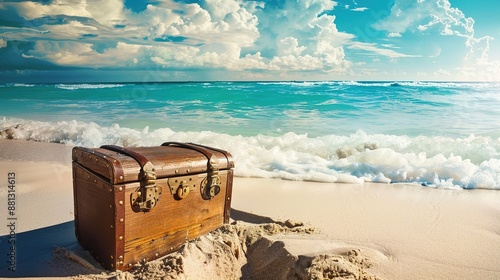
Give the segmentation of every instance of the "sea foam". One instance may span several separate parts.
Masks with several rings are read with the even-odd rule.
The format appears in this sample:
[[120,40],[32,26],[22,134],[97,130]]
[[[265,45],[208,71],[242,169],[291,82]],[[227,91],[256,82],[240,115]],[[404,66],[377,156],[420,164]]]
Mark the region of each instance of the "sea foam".
[[149,127],[138,130],[117,125],[101,126],[95,123],[76,121],[46,122],[9,118],[4,118],[0,123],[0,138],[50,142],[95,147],[106,144],[115,144],[129,147],[138,146],[155,146],[167,141],[193,142],[225,149],[232,153],[236,165],[235,172],[236,176],[248,177],[279,178],[289,180],[354,183],[373,182],[391,183],[408,182],[417,183],[428,186],[450,188],[467,188],[500,189],[500,140],[485,136],[471,136],[463,138],[453,138],[441,136],[420,136],[416,137],[380,134],[369,134],[359,131],[351,135],[330,135],[318,137],[310,137],[306,134],[298,134],[291,132],[276,136],[261,135],[251,136],[232,135],[205,131],[177,131],[167,128],[162,128],[150,131]]
[[124,84],[58,84],[54,86],[59,89],[70,90],[89,89],[98,89],[111,88],[122,87],[126,85]]

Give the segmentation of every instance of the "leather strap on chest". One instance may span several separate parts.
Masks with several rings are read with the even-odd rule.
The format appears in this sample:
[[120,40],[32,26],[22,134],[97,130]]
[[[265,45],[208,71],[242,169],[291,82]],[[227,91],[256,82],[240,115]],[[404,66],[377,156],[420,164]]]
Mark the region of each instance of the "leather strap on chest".
[[156,175],[154,166],[147,158],[140,154],[129,149],[114,145],[104,145],[99,148],[110,150],[123,154],[124,154],[133,158],[139,163],[141,169],[140,174],[140,178],[139,180],[141,184],[140,188],[132,199],[132,206],[135,211],[142,211],[146,212],[150,210],[155,207],[161,195],[161,188],[156,187]]
[[[147,182],[156,180],[156,175],[155,171],[154,166],[147,158],[140,154],[129,149],[122,147],[114,145],[104,145],[99,148],[110,150],[123,154],[127,155],[135,159],[139,164],[141,168],[141,174],[142,180],[140,181],[145,181]],[[153,183],[155,182],[150,182]]]
[[197,151],[201,153],[206,156],[208,160],[207,167],[207,177],[206,184],[202,187],[201,192],[204,199],[209,200],[215,197],[220,191],[219,163],[218,159],[207,147],[192,143],[170,142],[165,142],[160,146],[171,146],[184,148],[193,150]]
[[207,172],[211,175],[218,175],[219,168],[219,164],[218,159],[211,151],[203,146],[198,145],[193,143],[169,142],[166,142],[161,145],[162,146],[175,146],[189,149],[197,151],[203,154],[207,157],[208,161],[207,165],[208,169]]

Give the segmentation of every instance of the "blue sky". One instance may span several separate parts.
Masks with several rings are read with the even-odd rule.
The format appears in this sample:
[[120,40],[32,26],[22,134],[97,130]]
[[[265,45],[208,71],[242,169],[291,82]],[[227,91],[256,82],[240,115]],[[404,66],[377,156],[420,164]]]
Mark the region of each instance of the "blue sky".
[[0,82],[132,82],[223,80],[427,80],[450,81],[498,81],[500,76],[500,1],[471,0],[338,0],[284,0],[262,1],[232,0],[179,1],[169,0],[140,1],[104,0],[47,0],[43,1],[0,1]]

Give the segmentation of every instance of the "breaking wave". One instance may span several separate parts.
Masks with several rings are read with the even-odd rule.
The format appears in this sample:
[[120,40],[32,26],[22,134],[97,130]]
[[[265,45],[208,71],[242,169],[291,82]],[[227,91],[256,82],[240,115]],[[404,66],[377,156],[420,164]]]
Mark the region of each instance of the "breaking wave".
[[116,124],[109,126],[101,126],[95,123],[77,121],[45,122],[21,119],[5,118],[0,121],[0,138],[50,142],[93,147],[108,144],[127,146],[152,146],[168,141],[195,142],[228,150],[232,153],[236,165],[235,172],[237,176],[248,177],[278,178],[290,180],[355,183],[372,182],[392,183],[405,182],[417,183],[428,186],[451,188],[467,188],[500,189],[500,139],[484,136],[471,135],[467,137],[455,138],[440,136],[418,136],[414,137],[380,134],[370,134],[360,131],[348,136],[334,135],[311,137],[305,134],[288,133],[277,136],[258,135],[254,136],[231,135],[205,131],[174,131],[169,128],[162,128],[150,131],[149,127],[139,130],[123,127]]
[[493,87],[500,88],[500,83],[474,82],[469,83],[457,82],[436,82],[414,81],[385,81],[379,82],[347,81],[327,81],[305,82],[283,81],[285,82],[262,82],[258,84],[270,84],[283,85],[304,86],[302,87],[313,86],[325,85],[336,86],[350,86],[373,87],[392,87],[396,86],[407,87],[421,87],[444,88],[458,88],[462,89],[465,88],[476,89],[491,88]]
[[54,86],[59,89],[70,90],[89,89],[95,89],[112,88],[116,88],[125,86],[127,84],[58,84]]

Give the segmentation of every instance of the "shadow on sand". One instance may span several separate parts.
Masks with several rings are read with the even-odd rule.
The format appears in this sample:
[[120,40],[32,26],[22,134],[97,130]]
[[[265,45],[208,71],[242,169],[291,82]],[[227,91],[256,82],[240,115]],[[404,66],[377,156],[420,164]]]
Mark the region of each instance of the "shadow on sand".
[[230,215],[231,219],[235,220],[236,221],[241,221],[254,224],[256,224],[275,223],[276,221],[269,217],[261,216],[254,214],[238,210],[231,208],[231,212]]
[[[74,221],[70,221],[61,224],[20,233],[15,234],[15,264],[8,261],[14,257],[10,248],[13,240],[10,235],[0,236],[0,273],[0,277],[6,277],[10,278],[21,277],[55,277],[76,276],[82,274],[96,273],[98,271],[87,268],[65,257],[64,252],[78,252],[78,255],[85,252],[83,248],[77,242],[74,232]],[[9,270],[7,263],[15,265],[15,271]],[[93,260],[85,257],[86,261],[93,262]]]

